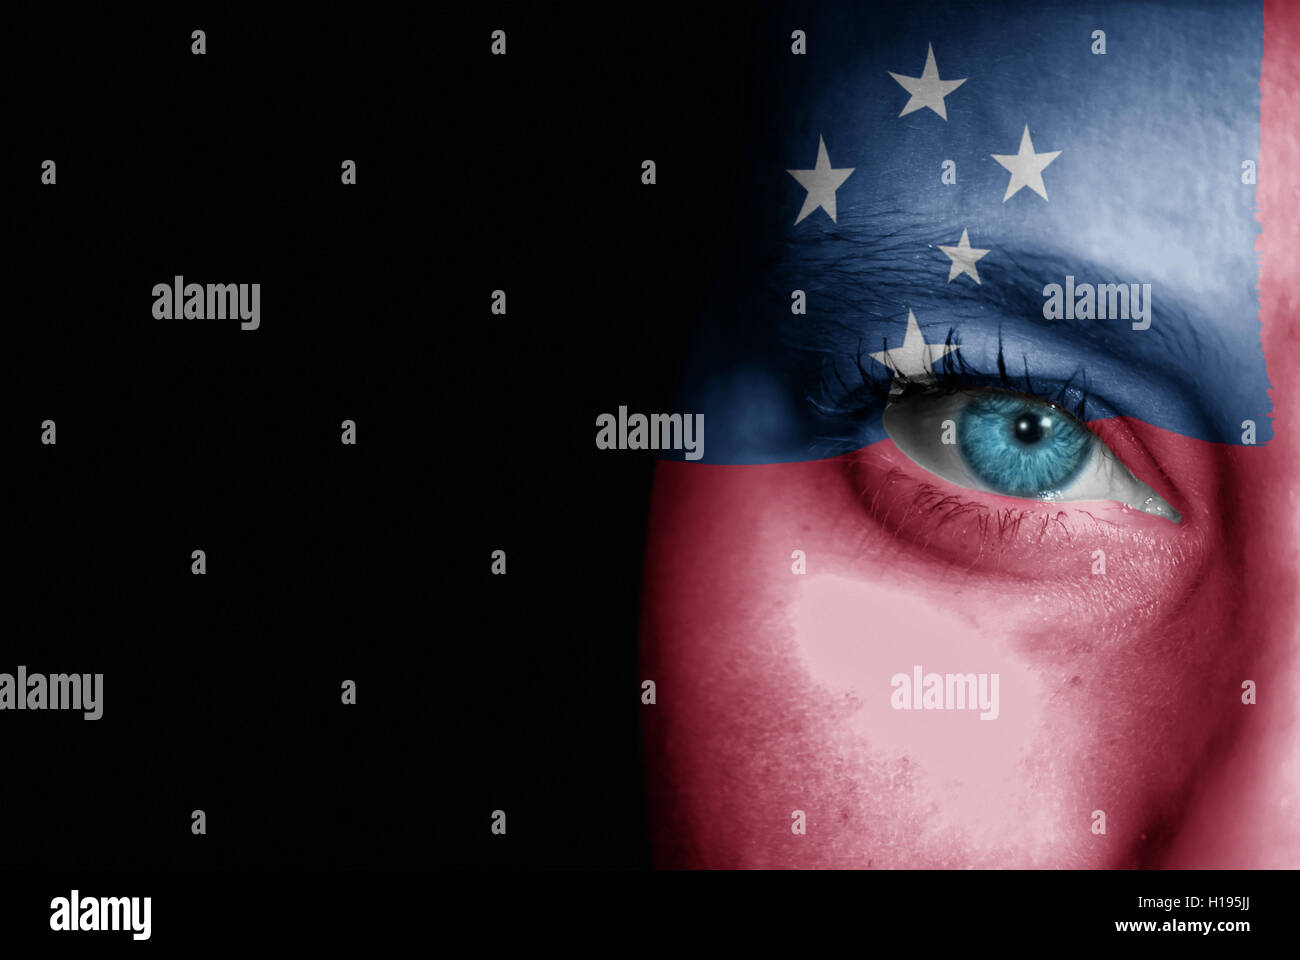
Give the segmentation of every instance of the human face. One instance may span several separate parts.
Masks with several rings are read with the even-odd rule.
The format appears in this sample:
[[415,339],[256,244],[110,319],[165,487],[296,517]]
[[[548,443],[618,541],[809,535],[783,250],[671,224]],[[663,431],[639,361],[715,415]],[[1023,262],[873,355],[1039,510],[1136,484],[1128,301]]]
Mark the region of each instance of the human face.
[[[1296,145],[1276,91],[1288,88],[1285,49],[1264,47],[1263,102],[1249,93],[1260,77],[1258,10],[1227,18],[1116,5],[1109,13],[1111,51],[1090,51],[1091,24],[1062,12],[928,12],[896,23],[813,23],[820,61],[756,89],[775,117],[772,136],[754,135],[756,165],[798,138],[807,149],[758,179],[753,228],[729,274],[759,289],[744,323],[713,317],[688,395],[704,408],[714,452],[703,463],[661,462],[656,476],[643,595],[643,675],[658,684],[656,710],[644,714],[655,860],[665,866],[1036,867],[1283,866],[1300,864],[1300,838],[1284,798],[1296,796],[1296,549],[1295,299]],[[884,416],[900,383],[890,365],[869,358],[903,347],[911,312],[926,344],[959,345],[946,367],[930,353],[935,379],[975,396],[994,387],[1059,405],[1083,421],[1125,469],[1179,515],[1144,512],[1104,495],[1084,501],[1006,495],[924,467]],[[1048,316],[1046,287],[1079,281],[1151,283],[1152,322],[1145,330],[1119,318]],[[926,36],[948,36],[933,44],[940,78],[970,78],[945,97],[946,121],[929,107],[898,117],[910,94],[888,74],[921,75]],[[824,205],[801,217],[811,190],[781,169],[816,170],[821,130],[832,169],[854,169],[837,188],[834,221]],[[1016,155],[1025,119],[1035,153],[1062,152],[1041,170],[1046,200],[1027,187],[1003,199],[1016,174],[988,157]],[[956,246],[963,228],[980,257],[978,284],[936,246]],[[979,709],[957,706],[949,676],[974,676]],[[1240,160],[1258,155],[1272,182],[1240,183]],[[1009,43],[1028,15],[1040,45]],[[1115,37],[1148,52],[1115,64]],[[796,287],[815,305],[803,315],[787,309]],[[1160,81],[1166,75],[1198,76],[1195,92]],[[955,185],[941,181],[942,161],[957,156]],[[1077,58],[1043,60],[1078,39]],[[1242,421],[1254,421],[1260,443],[1244,443]],[[1257,203],[1262,261],[1254,266]]]

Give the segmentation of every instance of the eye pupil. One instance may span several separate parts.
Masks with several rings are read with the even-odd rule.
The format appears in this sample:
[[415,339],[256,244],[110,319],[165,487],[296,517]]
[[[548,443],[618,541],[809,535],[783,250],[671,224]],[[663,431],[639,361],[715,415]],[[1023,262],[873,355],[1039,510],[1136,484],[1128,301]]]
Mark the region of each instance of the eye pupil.
[[1026,445],[1038,442],[1043,436],[1044,418],[1039,415],[1026,411],[1019,414],[1014,421],[1014,434],[1017,440]]

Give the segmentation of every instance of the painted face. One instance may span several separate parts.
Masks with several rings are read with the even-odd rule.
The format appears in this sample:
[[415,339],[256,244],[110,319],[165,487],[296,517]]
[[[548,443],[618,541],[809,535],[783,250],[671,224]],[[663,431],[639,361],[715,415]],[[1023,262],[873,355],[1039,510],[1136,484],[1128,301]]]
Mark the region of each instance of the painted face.
[[[931,11],[884,23],[841,10],[803,26],[818,55],[757,68],[752,84],[750,197],[692,364],[681,408],[703,411],[709,436],[701,462],[661,461],[656,475],[643,595],[642,674],[658,685],[655,710],[643,712],[655,861],[668,866],[1014,867],[1298,866],[1300,835],[1285,802],[1295,802],[1297,512],[1296,340],[1297,144],[1276,91],[1294,84],[1295,66],[1259,39],[1278,8],[1192,16],[1119,3],[1098,23],[1059,11]],[[1251,160],[1277,177],[1253,183]]]

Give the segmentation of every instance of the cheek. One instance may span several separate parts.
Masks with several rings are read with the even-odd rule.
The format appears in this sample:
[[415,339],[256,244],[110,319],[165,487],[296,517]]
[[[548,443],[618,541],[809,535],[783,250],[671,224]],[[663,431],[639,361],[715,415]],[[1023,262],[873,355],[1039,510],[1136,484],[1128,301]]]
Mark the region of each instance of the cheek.
[[[1224,466],[1212,449],[1182,451],[1202,474],[1179,474],[1176,489],[1155,489],[1182,499],[1184,525],[1100,505],[1064,508],[1031,504],[1015,538],[976,519],[928,514],[914,466],[886,441],[849,457],[811,463],[732,468],[664,463],[657,477],[646,570],[643,669],[659,684],[661,709],[647,727],[651,790],[658,793],[658,848],[673,857],[767,858],[772,865],[880,852],[878,831],[907,829],[912,840],[895,847],[895,865],[935,865],[959,847],[971,864],[1087,862],[1123,856],[1124,833],[1105,844],[1087,843],[1089,813],[1098,806],[1128,825],[1147,822],[1180,771],[1189,765],[1214,724],[1206,715],[1205,670],[1223,666],[1222,638],[1234,577],[1221,543],[1221,516],[1198,498]],[[895,710],[893,678],[921,672],[986,675],[997,674],[997,719],[980,720],[980,711]],[[791,811],[811,807],[823,818],[819,840],[795,843],[789,833]],[[1140,436],[1164,464],[1181,438]],[[806,574],[793,572],[795,550],[804,552]],[[1105,572],[1095,572],[1097,549],[1105,551]],[[988,510],[1008,509],[1006,498],[993,497]]]
[[[1028,823],[1017,799],[1035,745],[1044,730],[1044,712],[1054,684],[1009,644],[993,605],[945,592],[942,587],[824,574],[806,577],[789,607],[790,639],[811,682],[831,697],[854,705],[832,735],[844,744],[856,740],[880,758],[903,763],[912,795],[924,795],[934,814],[928,829],[934,833],[960,829],[974,842],[987,843],[1014,830],[1018,822],[1035,830],[1050,828],[1050,822]],[[974,697],[967,703],[968,688],[962,687],[962,708],[954,712],[923,709],[926,675],[975,675]],[[1066,729],[1064,748],[1079,737]],[[944,703],[936,686],[934,704]]]
[[850,566],[859,580],[891,582],[913,596],[906,606],[921,602],[950,612],[959,610],[1040,663],[1070,663],[1081,654],[1106,653],[1106,666],[1118,665],[1138,676],[1172,681],[1189,667],[1188,655],[1204,648],[1203,640],[1230,622],[1241,596],[1240,567],[1232,561],[1240,505],[1253,503],[1233,448],[1198,441],[1137,422],[1115,420],[1092,425],[1122,461],[1184,515],[1180,525],[1110,502],[1042,503],[965,490],[918,469],[887,440],[845,458],[859,510],[849,511],[862,531],[860,552]]

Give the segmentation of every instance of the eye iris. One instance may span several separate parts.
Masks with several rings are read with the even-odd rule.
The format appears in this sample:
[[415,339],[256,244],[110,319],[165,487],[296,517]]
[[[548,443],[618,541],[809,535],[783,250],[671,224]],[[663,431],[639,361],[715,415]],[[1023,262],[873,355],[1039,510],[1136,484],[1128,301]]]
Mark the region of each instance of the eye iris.
[[960,414],[957,433],[960,451],[969,468],[994,491],[1021,497],[1045,497],[1061,490],[1086,464],[1091,447],[1092,434],[1049,406],[1036,404],[1017,397],[990,395],[973,399]]

